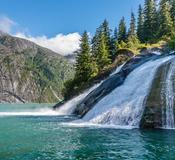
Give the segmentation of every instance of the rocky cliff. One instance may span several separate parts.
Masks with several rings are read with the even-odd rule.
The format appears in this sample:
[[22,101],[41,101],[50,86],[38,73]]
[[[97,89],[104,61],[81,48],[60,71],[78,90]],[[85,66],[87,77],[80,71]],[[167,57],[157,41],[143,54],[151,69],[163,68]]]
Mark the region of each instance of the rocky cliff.
[[39,46],[34,43],[27,40],[22,39],[11,36],[0,31],[0,102],[11,102],[9,103],[16,102],[40,102],[44,103],[49,102],[57,102],[64,97],[62,97],[62,90],[64,86],[64,82],[69,79],[73,77],[74,73],[73,64],[60,55],[48,49]]

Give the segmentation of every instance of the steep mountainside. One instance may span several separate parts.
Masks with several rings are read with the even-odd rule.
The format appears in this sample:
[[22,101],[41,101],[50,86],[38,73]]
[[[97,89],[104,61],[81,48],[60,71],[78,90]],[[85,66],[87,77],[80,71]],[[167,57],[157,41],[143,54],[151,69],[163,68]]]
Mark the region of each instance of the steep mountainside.
[[74,73],[73,66],[70,62],[60,55],[48,49],[41,47],[30,41],[10,36],[10,35],[0,32],[0,102],[56,102],[60,99],[62,99],[62,90],[64,86],[63,83],[68,79],[73,77]]

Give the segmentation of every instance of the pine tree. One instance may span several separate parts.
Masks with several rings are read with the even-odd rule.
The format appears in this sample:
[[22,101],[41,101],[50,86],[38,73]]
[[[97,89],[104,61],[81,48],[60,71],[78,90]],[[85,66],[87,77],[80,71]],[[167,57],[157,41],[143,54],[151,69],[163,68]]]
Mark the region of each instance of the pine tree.
[[116,27],[114,30],[114,34],[113,37],[117,42],[118,38],[118,31]]
[[113,47],[112,49],[112,43],[111,30],[110,30],[108,21],[105,19],[101,26],[102,26],[102,32],[104,33],[106,48],[110,59],[112,62],[113,54],[113,50],[112,52]]
[[94,37],[92,39],[92,43],[91,41],[92,45],[92,53],[95,58],[98,53],[99,37],[99,36],[102,31],[101,26],[98,28],[97,27]]
[[136,23],[135,25],[136,22],[134,13],[132,11],[131,15],[131,19],[130,26],[128,34],[128,37],[131,37],[136,36]]
[[170,3],[166,0],[162,0],[160,1],[159,10],[159,37],[166,36],[170,36],[172,32],[173,28],[173,22],[172,20],[170,11],[171,9]]
[[118,32],[116,27],[114,30],[114,33],[111,39],[111,46],[112,58],[111,56],[112,60],[113,62],[117,54],[118,49],[117,45],[118,47]]
[[123,16],[121,20],[120,20],[118,34],[118,39],[119,43],[122,41],[126,41],[127,36],[126,35],[126,25],[124,17]]
[[175,26],[175,0],[172,0],[171,3],[171,8],[170,13],[171,11],[171,16],[173,23],[174,28]]
[[139,5],[138,14],[138,19],[137,28],[137,32],[138,40],[139,38],[140,42],[143,42],[144,41],[143,36],[143,31],[144,23],[144,19],[143,10],[141,5]]
[[102,71],[104,67],[110,64],[109,54],[106,46],[105,36],[103,32],[100,32],[98,39],[99,37],[99,39],[97,47],[97,52],[95,56],[94,54],[96,61],[96,62],[98,66],[99,71]]
[[133,11],[131,14],[131,19],[130,26],[127,39],[127,47],[130,48],[137,48],[137,45],[138,47],[139,42],[136,32],[136,23],[135,25],[136,22],[135,17]]
[[96,76],[96,75],[98,71],[96,66],[94,62],[92,63],[91,53],[90,53],[91,51],[89,42],[89,38],[87,32],[85,31],[82,36],[81,40],[80,49],[77,54],[76,61],[76,70],[75,79],[76,79],[81,82],[81,81],[85,81],[85,82],[89,80],[95,76]]
[[[110,49],[110,45],[111,39],[109,25],[108,20],[107,22],[106,18],[102,24],[102,31],[104,34],[105,42],[107,50],[111,50]],[[109,52],[110,52],[111,51],[109,51]]]
[[144,17],[143,38],[144,42],[149,42],[155,40],[157,35],[157,29],[158,25],[157,22],[157,18],[156,5],[155,0],[145,0],[144,11]]

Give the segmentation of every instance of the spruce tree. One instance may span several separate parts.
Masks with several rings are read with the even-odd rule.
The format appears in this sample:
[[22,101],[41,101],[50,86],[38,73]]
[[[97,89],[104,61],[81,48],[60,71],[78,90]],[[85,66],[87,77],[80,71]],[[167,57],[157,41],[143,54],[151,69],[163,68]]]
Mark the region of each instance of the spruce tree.
[[140,42],[143,42],[144,41],[143,36],[143,31],[144,23],[144,19],[143,10],[141,5],[139,5],[138,14],[138,19],[137,28],[137,32],[138,40],[139,38]]
[[108,20],[107,22],[106,18],[102,24],[102,31],[104,34],[104,35],[106,46],[107,49],[110,50],[110,43],[111,39],[109,25]]
[[136,22],[135,17],[133,11],[131,14],[130,29],[129,27],[128,37],[136,36],[136,23],[135,25]]
[[145,0],[144,11],[144,17],[143,38],[144,42],[149,42],[155,40],[157,35],[157,26],[158,28],[157,19],[156,4],[155,0]]
[[92,45],[92,53],[94,57],[98,54],[98,50],[99,40],[99,36],[102,31],[101,29],[101,25],[98,29],[97,27],[94,37],[92,39],[92,43],[91,41]]
[[166,0],[162,0],[160,1],[159,10],[159,37],[166,36],[170,36],[172,32],[173,28],[173,23],[170,11],[171,9],[170,3]]
[[171,8],[170,13],[171,11],[171,16],[173,23],[174,28],[175,26],[175,0],[172,0],[171,3]]
[[137,47],[139,43],[139,42],[136,32],[136,23],[135,25],[136,22],[135,17],[133,11],[131,14],[131,19],[130,26],[127,39],[127,47],[132,49],[137,48]]
[[114,30],[114,33],[113,37],[117,42],[118,38],[118,33],[117,26]]
[[106,47],[110,60],[112,61],[113,55],[113,50],[112,52],[113,47],[112,49],[112,43],[111,30],[110,30],[108,21],[105,19],[101,26],[102,26],[102,31],[104,34],[105,41]]
[[113,62],[117,54],[118,49],[117,44],[118,46],[118,32],[116,27],[114,30],[114,33],[111,39],[111,46],[112,58],[111,56],[112,60]]
[[118,32],[118,39],[119,43],[122,41],[126,41],[127,36],[126,35],[126,25],[124,17],[123,16],[121,20],[120,20]]
[[99,71],[102,71],[104,67],[108,66],[109,65],[111,61],[109,57],[109,53],[107,48],[106,45],[105,36],[103,32],[100,32],[99,34],[98,41],[99,39],[97,47],[97,52],[95,56],[94,54],[96,61],[96,62],[98,66]]
[[80,45],[80,49],[77,53],[76,62],[76,68],[75,79],[81,82],[83,81],[85,82],[89,80],[95,76],[96,76],[97,72],[98,71],[96,66],[94,62],[92,64],[91,51],[89,42],[89,38],[87,32],[85,31],[82,36]]

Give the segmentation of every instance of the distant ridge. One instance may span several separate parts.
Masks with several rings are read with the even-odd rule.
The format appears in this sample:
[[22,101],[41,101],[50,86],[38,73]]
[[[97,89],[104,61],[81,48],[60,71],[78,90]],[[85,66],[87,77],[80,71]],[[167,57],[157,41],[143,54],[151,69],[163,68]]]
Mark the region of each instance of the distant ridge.
[[40,46],[28,40],[20,38],[14,37],[4,32],[0,31],[0,73],[1,71],[0,78],[0,102],[8,102],[12,103],[19,102],[46,102],[44,103],[56,102],[63,98],[62,94],[62,90],[64,87],[64,82],[69,79],[73,77],[74,73],[73,64],[65,58],[59,54],[52,51],[46,48]]

